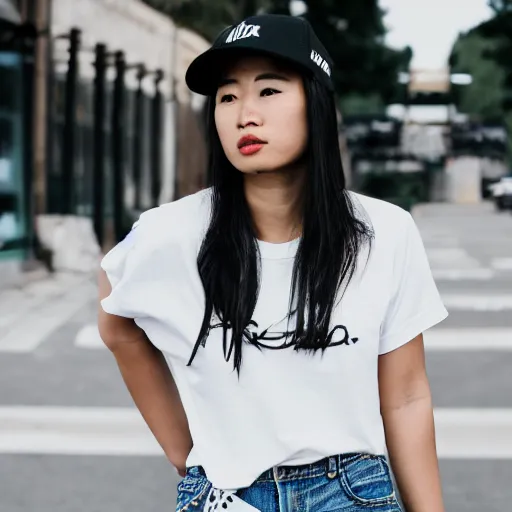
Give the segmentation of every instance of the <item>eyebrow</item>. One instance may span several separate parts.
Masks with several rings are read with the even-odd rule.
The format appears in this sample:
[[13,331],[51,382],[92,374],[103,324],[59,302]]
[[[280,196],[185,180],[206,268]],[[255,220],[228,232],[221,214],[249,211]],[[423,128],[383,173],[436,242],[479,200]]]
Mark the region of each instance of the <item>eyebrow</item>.
[[[255,78],[255,81],[268,80],[276,80],[289,82],[289,79],[284,75],[272,72],[266,72],[268,73],[263,73],[259,75]],[[219,87],[238,83],[237,79],[231,78],[222,78],[219,83]]]

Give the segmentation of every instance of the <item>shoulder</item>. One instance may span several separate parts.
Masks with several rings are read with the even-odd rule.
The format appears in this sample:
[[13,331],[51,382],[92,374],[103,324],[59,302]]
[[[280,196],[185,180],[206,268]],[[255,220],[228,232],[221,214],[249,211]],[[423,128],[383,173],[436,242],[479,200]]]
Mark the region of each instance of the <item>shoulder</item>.
[[398,206],[383,200],[377,199],[354,192],[349,192],[353,207],[356,214],[367,220],[371,225],[374,232],[375,236],[382,236],[384,235],[393,239],[396,233],[406,229],[413,222],[412,217],[409,212]]
[[[103,295],[102,306],[107,313],[130,318],[147,315],[148,311],[145,304],[138,299],[144,295],[143,291],[156,282],[161,282],[170,277],[176,282],[176,274],[188,275],[186,269],[190,268],[190,262],[195,262],[203,237],[203,231],[209,225],[210,199],[210,190],[205,190],[176,201],[148,210],[141,215],[127,236],[114,247],[102,258],[101,267],[105,272],[108,279],[101,282]],[[113,291],[107,296],[110,287]]]
[[402,208],[386,201],[370,197],[357,193],[349,192],[355,213],[370,226],[373,234],[372,248],[374,249],[374,255],[395,257],[398,253],[402,253],[410,242],[411,238],[416,242],[420,237],[415,223],[410,213]]
[[152,239],[157,243],[162,241],[179,240],[185,242],[186,240],[202,236],[209,222],[211,207],[211,189],[206,189],[172,202],[163,204],[142,213],[133,227],[137,234],[137,238]]
[[355,209],[364,211],[371,220],[379,224],[386,224],[389,222],[406,222],[411,217],[409,212],[398,206],[389,202],[364,195],[360,193],[353,192],[349,192],[349,196],[350,196]]

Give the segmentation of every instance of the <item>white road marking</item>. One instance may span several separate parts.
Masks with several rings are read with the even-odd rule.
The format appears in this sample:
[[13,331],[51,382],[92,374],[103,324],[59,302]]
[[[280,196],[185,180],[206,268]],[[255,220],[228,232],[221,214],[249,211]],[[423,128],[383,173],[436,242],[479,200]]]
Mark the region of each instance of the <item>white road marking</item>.
[[428,258],[432,268],[438,268],[475,269],[481,266],[479,261],[475,258],[469,255],[467,251],[461,248],[452,247],[448,248],[432,248],[427,247],[426,250]]
[[442,296],[443,302],[448,310],[484,311],[503,311],[512,309],[512,294],[501,294],[499,293],[487,295],[475,293],[462,293],[460,294],[443,294]]
[[483,267],[477,259],[469,255],[467,251],[461,248],[455,247],[448,247],[442,248],[438,247],[426,247],[426,250],[433,275],[436,280],[449,280],[453,281],[464,280],[491,280],[495,275],[494,269]]
[[53,300],[57,300],[69,291],[81,285],[88,276],[60,273],[47,278],[31,282],[22,287],[14,288],[3,291],[0,295],[0,311],[3,313],[0,317],[0,338],[2,335],[2,331],[6,331],[17,322],[22,322],[40,306]]
[[491,261],[491,265],[494,269],[504,271],[512,271],[512,258],[496,258]]
[[0,453],[38,454],[91,455],[136,455],[153,456],[164,454],[137,410],[129,408],[85,408],[63,407],[0,407]]
[[34,350],[56,329],[67,321],[90,301],[95,297],[95,286],[90,282],[86,281],[58,298],[53,298],[40,305],[38,309],[32,311],[24,318],[17,321],[8,328],[6,333],[0,337],[0,352],[25,353]]
[[[100,455],[133,456],[163,456],[163,452],[138,412],[135,408],[90,408],[58,407],[19,407],[0,407],[0,453],[33,454]],[[512,459],[512,409],[441,409],[435,410],[437,448],[440,458],[475,459],[485,458],[502,459]]]
[[440,458],[449,459],[512,459],[512,409],[439,409],[435,410],[436,438],[437,450]]
[[512,328],[433,328],[424,334],[425,349],[428,351],[483,351],[487,352],[492,351],[512,351]]
[[457,281],[464,280],[476,280],[480,281],[487,280],[491,280],[495,276],[495,272],[491,269],[487,268],[479,268],[463,269],[451,268],[443,269],[437,268],[439,269],[432,269],[433,276],[436,281],[443,280]]
[[90,324],[83,327],[78,333],[75,339],[75,346],[82,348],[89,349],[105,349],[106,347],[103,341],[100,336],[98,328],[96,324]]

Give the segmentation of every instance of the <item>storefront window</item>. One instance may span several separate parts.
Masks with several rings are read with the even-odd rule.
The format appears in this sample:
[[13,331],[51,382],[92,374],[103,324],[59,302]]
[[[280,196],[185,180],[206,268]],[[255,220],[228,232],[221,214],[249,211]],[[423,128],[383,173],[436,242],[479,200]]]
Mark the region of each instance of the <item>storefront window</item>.
[[24,217],[23,177],[22,148],[23,144],[22,127],[22,108],[21,95],[22,87],[21,56],[15,53],[7,52],[0,52],[0,259],[17,253],[21,256],[26,240],[26,225]]

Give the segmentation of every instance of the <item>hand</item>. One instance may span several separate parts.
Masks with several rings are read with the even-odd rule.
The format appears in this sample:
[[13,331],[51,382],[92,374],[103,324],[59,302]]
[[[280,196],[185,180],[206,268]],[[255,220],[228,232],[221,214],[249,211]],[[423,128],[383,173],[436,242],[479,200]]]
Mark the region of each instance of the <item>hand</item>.
[[190,452],[190,448],[189,448],[184,451],[180,449],[181,453],[167,454],[167,458],[178,474],[182,478],[186,476],[187,472],[187,459]]

